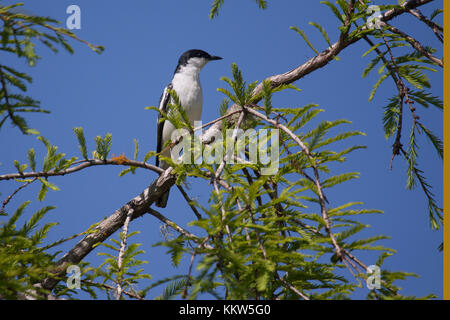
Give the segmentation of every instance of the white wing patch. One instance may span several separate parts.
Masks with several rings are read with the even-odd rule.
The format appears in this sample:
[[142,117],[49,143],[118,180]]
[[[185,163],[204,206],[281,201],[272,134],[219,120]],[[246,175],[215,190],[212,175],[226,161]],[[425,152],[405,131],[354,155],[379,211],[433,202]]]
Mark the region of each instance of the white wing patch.
[[[169,101],[170,97],[169,89],[172,89],[172,84],[168,84],[170,85],[166,86],[161,96],[159,106],[159,110],[165,112],[167,111],[167,105]],[[160,113],[158,117],[157,130],[157,153],[160,153],[162,149],[163,143],[162,139],[163,137],[163,132],[165,120],[160,122],[161,117]],[[160,158],[156,157],[156,166],[159,166],[159,159]]]

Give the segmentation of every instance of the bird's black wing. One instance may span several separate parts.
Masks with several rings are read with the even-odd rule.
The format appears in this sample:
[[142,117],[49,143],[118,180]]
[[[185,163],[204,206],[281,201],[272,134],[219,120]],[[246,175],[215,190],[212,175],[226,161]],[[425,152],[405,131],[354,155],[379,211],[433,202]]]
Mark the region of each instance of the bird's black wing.
[[[170,95],[169,90],[172,89],[172,84],[168,84],[170,85],[166,86],[160,98],[159,106],[159,110],[165,112],[167,112],[167,107],[170,97]],[[160,121],[161,117],[161,112],[158,117],[157,130],[157,153],[161,153],[163,146],[163,140],[162,142],[163,134],[163,130],[165,121]],[[157,155],[156,159],[156,163],[155,161],[156,166],[159,166],[159,158]]]

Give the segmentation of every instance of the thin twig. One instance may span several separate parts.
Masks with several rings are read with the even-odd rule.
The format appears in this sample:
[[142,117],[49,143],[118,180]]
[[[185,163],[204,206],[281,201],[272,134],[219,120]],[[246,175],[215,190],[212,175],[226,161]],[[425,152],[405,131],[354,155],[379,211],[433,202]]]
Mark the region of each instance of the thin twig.
[[192,204],[193,201],[192,200],[188,195],[182,186],[178,185],[177,186],[177,187],[183,196],[186,201],[187,201],[188,205],[189,205],[196,216],[198,220],[202,219],[202,218],[201,214],[200,214],[195,206],[195,205]]
[[432,21],[423,15],[421,11],[418,9],[412,9],[408,12],[426,24],[431,28],[438,39],[442,44],[443,42],[443,38],[442,34],[443,30],[443,27]]
[[[190,264],[188,271],[187,280],[185,288],[182,294],[182,298],[186,298],[188,294],[188,290],[191,285],[191,277],[192,269],[194,262],[196,254],[197,256],[197,251],[195,248],[191,257]],[[197,248],[204,246],[209,239],[209,236],[204,239],[204,241],[200,244],[199,244]]]
[[276,273],[276,278],[277,276],[278,280],[282,282],[284,286],[288,288],[300,297],[305,300],[310,300],[309,297],[308,297],[301,292],[291,284],[289,283],[281,277],[280,277],[278,273]]
[[393,150],[392,155],[390,162],[390,170],[392,170],[393,165],[393,161],[396,155],[398,155],[400,150],[402,146],[401,141],[402,130],[403,120],[403,106],[404,96],[406,92],[405,86],[398,71],[398,66],[396,63],[395,58],[389,45],[383,36],[383,40],[391,59],[391,64],[384,55],[367,36],[364,36],[364,40],[373,48],[374,48],[378,56],[383,62],[386,67],[389,71],[389,74],[393,80],[397,88],[399,95],[400,100],[399,107],[397,128],[396,137],[394,142],[392,146]]
[[[347,37],[343,37],[329,47],[318,54],[301,65],[291,70],[284,73],[268,77],[266,80],[270,81],[273,88],[277,87],[284,84],[290,84],[302,78],[318,69],[323,67],[329,63],[336,56],[347,47],[363,38],[363,36],[358,37],[351,37],[351,40]],[[411,0],[403,3],[400,7],[389,10],[384,13],[380,19],[381,22],[387,22],[410,10],[434,1],[432,0]],[[257,86],[253,92],[253,96],[259,96],[263,89],[263,81]],[[362,27],[361,31],[367,30],[367,27]],[[362,31],[361,34],[365,34]],[[254,102],[257,103],[256,99]]]
[[[99,287],[114,291],[117,289],[115,287],[106,284],[93,282],[88,280],[83,280],[82,278],[81,282],[92,286]],[[140,300],[145,300],[143,297],[136,293],[124,290],[122,293],[132,298],[134,298]]]
[[413,117],[413,122],[416,122],[419,118],[415,113],[416,109],[412,106],[412,102],[408,95],[409,90],[405,85],[399,72],[399,69],[392,51],[385,37],[382,38],[389,54],[392,62],[393,68],[390,68],[391,73],[395,73],[398,75],[395,77],[399,94],[400,101],[399,102],[399,110],[398,117],[397,132],[394,144],[393,145],[393,150],[392,157],[390,163],[390,168],[392,171],[392,165],[394,157],[400,154],[401,149],[402,151],[401,137],[402,133],[403,111],[403,106],[404,102],[407,102]]
[[53,176],[62,176],[76,172],[94,166],[110,165],[129,166],[137,167],[147,169],[155,172],[160,173],[164,172],[165,170],[145,162],[141,162],[127,159],[122,161],[111,159],[102,160],[98,159],[89,159],[82,162],[82,163],[74,167],[69,168],[64,170],[57,171],[53,170],[46,172],[28,172],[9,174],[0,175],[0,181],[3,180],[19,179],[41,177],[47,178]]
[[78,237],[89,233],[92,229],[88,229],[88,230],[82,232],[59,240],[50,244],[46,246],[41,248],[42,251],[46,251],[47,250],[63,243],[74,239]]
[[58,34],[62,34],[72,38],[86,45],[92,49],[96,52],[100,52],[103,51],[103,47],[100,45],[95,45],[87,41],[76,36],[74,33],[67,30],[63,28],[58,28],[53,26],[46,23],[42,23],[41,25],[53,31]]
[[442,60],[437,58],[430,53],[429,51],[424,48],[420,42],[411,36],[407,34],[401,30],[389,24],[380,21],[380,25],[386,27],[391,31],[404,37],[407,42],[411,44],[414,49],[415,49],[424,56],[441,67],[443,68],[443,64]]
[[0,213],[3,213],[6,206],[11,200],[18,192],[32,183],[37,180],[37,178],[33,178],[35,179],[29,181],[25,183],[19,187],[3,201],[2,205],[0,209]]
[[[163,215],[157,211],[149,207],[147,213],[153,216],[182,235],[193,240],[197,243],[199,243],[201,239],[201,238],[195,235],[181,227],[174,222]],[[211,249],[213,248],[209,245],[205,243],[201,245],[202,248]]]
[[202,125],[202,126],[195,128],[194,127],[194,131],[196,131],[202,129],[222,120],[231,116],[237,113],[241,112],[241,110],[233,110],[235,111],[231,111],[223,116],[220,117],[214,120]]
[[[123,261],[123,259],[125,252],[127,244],[128,230],[129,224],[134,211],[132,208],[128,213],[125,221],[123,226],[123,230],[121,234],[121,243],[120,250],[119,252],[117,261],[119,273],[121,272]],[[119,300],[121,299],[123,290],[122,285],[122,278],[121,275],[117,281],[116,295],[116,299]]]
[[197,252],[194,250],[193,254],[191,256],[190,264],[189,266],[187,278],[186,285],[184,289],[182,294],[182,298],[185,299],[187,297],[188,293],[188,289],[191,285],[191,275],[192,269]]

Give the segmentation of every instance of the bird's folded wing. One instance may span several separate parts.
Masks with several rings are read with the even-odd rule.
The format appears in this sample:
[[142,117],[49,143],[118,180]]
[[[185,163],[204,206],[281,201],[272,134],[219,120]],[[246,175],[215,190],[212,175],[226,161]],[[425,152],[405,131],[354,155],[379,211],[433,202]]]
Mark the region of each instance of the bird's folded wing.
[[[160,98],[159,106],[159,110],[163,112],[167,112],[167,107],[170,97],[170,95],[169,90],[172,89],[172,84],[168,84],[170,85],[166,86]],[[162,137],[163,139],[163,134],[164,122],[166,121],[160,121],[161,117],[161,112],[158,117],[157,130],[157,153],[160,153],[162,150],[163,144]],[[156,160],[156,166],[159,166],[159,158],[157,155]]]

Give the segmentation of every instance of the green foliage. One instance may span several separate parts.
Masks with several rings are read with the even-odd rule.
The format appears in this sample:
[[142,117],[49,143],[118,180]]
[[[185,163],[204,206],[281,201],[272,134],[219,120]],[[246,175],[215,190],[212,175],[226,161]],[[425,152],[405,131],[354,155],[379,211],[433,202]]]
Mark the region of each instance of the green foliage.
[[163,289],[161,294],[156,297],[155,296],[155,300],[170,300],[175,298],[182,293],[188,284],[188,278],[184,276],[175,275],[177,276],[174,276],[162,279],[155,282],[144,289],[146,292],[155,288],[160,285],[168,283]]
[[291,26],[290,29],[296,31],[304,40],[308,45],[314,52],[317,56],[319,53],[314,47],[304,32],[298,28],[294,26]]
[[[369,16],[373,12],[367,11],[370,1],[363,1],[355,2],[355,11],[352,16],[348,16],[349,9],[346,1],[339,0],[334,4],[328,1],[320,1],[328,7],[341,24],[340,29],[343,34],[350,30],[350,26],[345,26],[346,20],[355,25],[355,29],[349,32],[348,38],[361,38],[369,35],[378,40],[363,54],[363,58],[371,53],[376,53],[375,57],[371,60],[363,72],[363,78],[369,75],[377,66],[379,76],[369,95],[369,101],[373,100],[376,93],[382,84],[391,77],[397,82],[396,78],[404,81],[406,85],[410,85],[416,90],[408,90],[409,101],[405,101],[399,94],[390,99],[388,104],[384,107],[383,120],[384,131],[386,139],[395,135],[399,129],[403,103],[417,103],[427,108],[431,105],[443,109],[443,103],[439,98],[426,91],[431,85],[425,72],[436,72],[436,63],[430,60],[422,53],[414,49],[409,51],[402,50],[398,56],[392,57],[392,53],[395,48],[403,49],[412,47],[410,40],[398,34],[393,33],[387,30],[365,29]],[[441,210],[434,200],[430,185],[426,183],[421,170],[417,168],[416,160],[417,156],[417,146],[414,133],[410,140],[408,154],[405,156],[408,162],[407,181],[408,188],[414,188],[415,181],[419,181],[429,202],[429,211],[430,221],[433,228],[438,228]],[[442,142],[440,138],[420,122],[416,122],[436,150],[441,159],[443,154]],[[290,27],[300,35],[317,56],[318,52],[303,31],[296,27]],[[320,24],[313,22],[309,23],[319,30],[329,46],[331,46],[327,32]],[[398,8],[398,5],[380,5],[379,10],[386,10]],[[431,20],[443,10],[437,9],[431,16]],[[424,49],[432,54],[437,51],[433,48],[428,47]],[[320,132],[316,132],[315,138],[320,138]],[[313,139],[313,145],[317,142]]]
[[183,108],[180,100],[175,90],[168,90],[171,97],[170,103],[168,103],[167,110],[167,114],[162,113],[163,115],[163,119],[170,121],[176,128],[188,128],[192,133],[193,128],[185,109]]
[[427,108],[431,105],[436,107],[442,110],[443,108],[443,102],[439,97],[433,96],[429,93],[425,91],[421,90],[422,91],[417,91],[409,90],[408,94],[411,100],[418,103],[424,107]]
[[35,152],[33,148],[32,148],[28,151],[28,155],[27,155],[29,163],[30,163],[30,168],[34,171],[36,171],[36,167]]
[[243,76],[236,63],[232,63],[231,68],[233,80],[228,77],[221,77],[221,80],[225,81],[231,88],[233,92],[223,88],[218,88],[217,91],[224,93],[227,97],[237,105],[244,106],[251,103],[255,98],[253,95],[253,90],[257,87],[257,82],[253,82],[247,86],[246,82],[243,80]]
[[321,3],[329,7],[329,8],[335,16],[337,18],[342,22],[344,22],[344,17],[343,19],[342,15],[339,10],[335,5],[328,1],[323,1],[319,2]]
[[[59,172],[65,170],[71,166],[77,159],[76,157],[66,158],[66,153],[58,153],[58,147],[53,145],[46,139],[42,136],[38,136],[37,139],[42,142],[46,149],[47,153],[44,158],[42,164],[40,171],[44,173],[55,172]],[[38,177],[38,179],[41,183],[41,188],[38,195],[38,200],[43,201],[49,189],[56,191],[60,190],[57,186],[47,180],[47,177]],[[35,172],[40,169],[37,168],[35,151],[33,148],[29,150],[27,155],[30,168]],[[19,169],[24,169],[27,167],[23,164]]]
[[22,227],[18,227],[18,220],[22,219],[27,207],[31,202],[27,201],[20,205],[16,211],[11,215],[7,221],[0,220],[0,294],[3,299],[22,299],[26,295],[36,298],[40,298],[44,294],[49,294],[46,290],[33,286],[36,282],[51,275],[50,271],[53,266],[55,256],[44,251],[40,246],[44,241],[49,231],[57,223],[46,223],[38,229],[38,224],[47,213],[54,208],[49,206],[35,212],[29,219],[24,222]]
[[430,16],[430,20],[434,20],[435,17],[444,12],[443,11],[442,9],[435,9]]
[[393,135],[394,135],[397,129],[398,125],[400,109],[400,106],[401,100],[399,96],[393,96],[395,97],[389,99],[390,103],[386,106],[384,108],[383,123],[385,135],[386,140],[387,139]]
[[222,101],[222,102],[219,108],[219,112],[221,116],[224,116],[226,113],[229,107],[229,100],[226,98],[225,97]]
[[432,187],[426,181],[426,179],[423,175],[423,171],[418,168],[417,160],[418,156],[418,146],[416,140],[416,133],[419,129],[416,127],[418,126],[425,130],[427,137],[434,143],[437,150],[442,156],[442,142],[427,129],[416,122],[413,122],[410,135],[408,148],[404,156],[408,163],[407,172],[407,189],[414,189],[418,182],[423,190],[428,202],[428,213],[431,227],[435,230],[438,229],[443,222],[443,209],[439,207],[434,198],[433,192],[431,191]]
[[101,136],[96,136],[95,140],[96,144],[96,149],[94,152],[94,158],[96,158],[102,160],[106,160],[109,154],[112,142],[112,135],[108,132],[103,139]]
[[219,12],[220,9],[224,2],[224,0],[214,0],[211,6],[210,12],[209,14],[209,18],[212,19],[218,16]]
[[[429,60],[419,52],[415,51],[395,57],[395,61],[391,61],[389,50],[381,51],[380,49],[385,46],[385,42],[378,42],[372,46],[368,51],[363,54],[363,57],[374,51],[377,51],[377,56],[373,58],[366,68],[363,73],[364,78],[381,63],[378,72],[380,76],[373,88],[368,100],[372,100],[379,86],[385,80],[395,71],[395,75],[399,76],[409,83],[417,89],[430,88],[428,78],[422,70],[436,72],[436,69],[428,67],[427,65],[436,66],[435,62]],[[375,38],[384,39],[391,49],[402,47],[412,47],[404,38],[394,34],[383,31],[380,32],[375,34]],[[419,91],[419,97],[424,95],[433,100],[434,104],[439,104],[438,99],[434,97],[430,97],[429,93],[423,91]],[[426,48],[429,52],[434,52],[434,49]]]
[[[144,273],[143,265],[149,262],[140,260],[136,257],[145,253],[145,251],[140,249],[141,244],[137,243],[132,243],[127,245],[124,252],[121,267],[118,263],[118,257],[122,242],[125,236],[127,243],[131,237],[140,232],[133,232],[124,236],[121,232],[119,240],[111,238],[109,243],[101,243],[98,245],[108,249],[107,252],[100,252],[96,255],[104,257],[103,262],[97,267],[88,267],[84,269],[82,282],[91,288],[97,288],[105,292],[110,299],[117,299],[115,290],[119,283],[124,292],[130,292],[136,296],[144,298],[147,292],[151,288],[137,292],[135,289],[139,281],[151,279],[151,275]],[[125,298],[122,294],[122,299]]]
[[[362,56],[366,56],[375,51],[377,55],[372,59],[363,73],[364,78],[378,66],[379,77],[369,95],[369,101],[372,101],[380,86],[390,77],[397,77],[417,90],[410,90],[408,95],[411,102],[416,102],[427,108],[432,105],[442,109],[443,105],[441,99],[424,90],[431,88],[426,72],[436,72],[436,63],[430,60],[422,53],[414,49],[408,52],[404,50],[392,60],[391,51],[397,48],[412,48],[410,41],[402,35],[393,33],[386,30],[370,30],[364,29],[368,18],[372,12],[368,11],[369,1],[355,2],[355,13],[348,20],[357,27],[349,33],[349,38],[360,38],[370,35],[380,40],[372,45]],[[389,99],[389,104],[384,107],[383,122],[385,137],[388,138],[396,134],[399,126],[399,118],[403,101],[399,96]],[[336,1],[336,5],[328,1],[321,1],[322,4],[326,5],[342,24],[340,28],[342,32],[349,30],[349,26],[344,26],[349,10],[347,1]],[[435,148],[438,154],[442,159],[442,142],[440,138],[418,121],[418,126],[425,132],[426,136]],[[419,172],[411,169],[416,167],[412,165],[414,153],[409,159],[408,185],[413,185],[414,177],[422,176],[415,173]],[[310,48],[318,55],[318,52],[303,31],[296,27],[290,27],[302,37]],[[320,24],[313,22],[309,23],[319,30],[329,46],[331,46],[327,32]],[[242,105],[242,99],[238,98],[240,94],[233,95],[224,89],[219,89],[237,103]],[[379,5],[380,11],[399,8],[399,5]],[[434,201],[431,201],[430,210],[437,213],[439,208]],[[436,9],[431,15],[430,20],[434,19],[438,14],[442,13],[442,9]],[[426,183],[421,183],[428,198],[430,193]],[[433,54],[437,49],[425,46],[425,50]],[[239,80],[235,84],[241,84],[240,90],[232,89],[241,94],[243,82]],[[436,219],[432,219],[431,224],[435,226]],[[358,28],[358,22],[363,23]],[[266,114],[270,108],[266,108]],[[410,149],[411,153],[416,149]],[[387,44],[390,48],[385,48]]]
[[[416,139],[416,133],[421,129],[436,150],[439,157],[443,159],[443,145],[442,140],[422,123],[416,113],[416,108],[412,105],[416,103],[426,108],[433,106],[441,110],[443,109],[443,102],[439,97],[433,96],[429,90],[431,86],[426,72],[438,72],[435,68],[438,64],[427,58],[424,53],[413,48],[409,40],[400,34],[392,33],[387,29],[373,31],[372,36],[379,41],[372,43],[370,49],[362,55],[366,56],[373,53],[377,54],[369,63],[363,72],[363,78],[368,76],[377,66],[379,77],[369,95],[369,101],[372,101],[378,89],[386,79],[392,78],[398,92],[395,96],[389,99],[389,103],[384,107],[383,118],[383,126],[386,139],[395,136],[396,140],[393,151],[393,157],[401,151],[396,149],[401,145],[402,129],[405,125],[405,113],[408,107],[412,114],[413,122],[407,150],[404,155],[407,163],[407,188],[412,189],[416,186],[416,182],[419,182],[429,203],[429,211],[430,223],[433,229],[439,229],[439,222],[442,222],[441,215],[442,210],[435,201],[430,186],[425,179],[417,165],[418,150],[419,146]],[[436,49],[429,47],[423,49],[431,54],[435,53]]]
[[[355,172],[337,173],[335,163],[345,162],[347,154],[364,147],[355,145],[340,151],[329,149],[335,143],[364,133],[357,131],[343,131],[341,127],[350,122],[346,120],[326,121],[312,124],[319,111],[316,105],[286,108],[275,108],[270,100],[274,90],[264,81],[262,96],[265,114],[275,117],[302,140],[314,156],[314,161],[310,161],[290,136],[280,131],[281,149],[278,173],[266,176],[260,173],[264,166],[260,161],[252,166],[226,165],[222,177],[232,188],[212,192],[209,208],[193,203],[205,212],[205,218],[189,223],[193,227],[202,229],[204,236],[197,239],[181,235],[158,244],[167,247],[174,266],[178,266],[182,256],[197,255],[196,274],[191,277],[188,283],[171,283],[167,289],[175,295],[182,293],[192,300],[204,292],[221,299],[296,299],[300,298],[284,283],[289,283],[307,297],[314,299],[348,299],[368,276],[364,274],[356,275],[360,282],[353,283],[341,275],[344,265],[337,259],[332,242],[326,231],[326,225],[319,208],[320,198],[317,186],[307,173],[315,164],[324,175],[320,181],[322,191],[357,178],[359,174]],[[340,206],[327,208],[331,228],[340,247],[355,254],[360,251],[378,251],[381,256],[394,251],[376,243],[388,237],[382,235],[365,237],[360,234],[370,226],[358,222],[359,215],[380,213],[379,210],[354,208],[362,204],[350,202]],[[232,65],[233,80],[224,78],[233,90],[220,89],[230,99],[242,106],[254,101],[248,93],[253,92],[254,84],[247,86],[237,65]],[[411,275],[403,272],[391,272],[383,269],[385,277],[382,287],[376,293],[379,298],[401,298],[393,282]],[[214,174],[218,169],[218,164],[209,165],[201,164],[196,166],[177,166],[176,171],[187,176],[203,177],[209,182],[208,173]],[[269,129],[271,125],[258,122],[255,129]],[[210,245],[209,249],[192,246],[193,241],[198,245],[206,242]],[[243,150],[250,150],[248,140]],[[246,151],[246,160],[250,154]]]
[[264,109],[266,116],[269,116],[272,110],[272,88],[270,82],[271,81],[264,81],[263,84],[263,103]]
[[169,283],[163,290],[161,295],[155,298],[155,300],[170,300],[174,298],[178,295],[181,294],[184,289],[188,283],[188,279],[186,278],[180,278]]
[[319,24],[315,22],[310,22],[309,24],[317,28],[320,32],[324,38],[327,43],[330,48],[332,45],[329,38],[328,34],[324,28]]
[[[133,160],[137,161],[138,160],[138,156],[139,148],[138,141],[135,139],[133,140],[134,144],[134,151]],[[135,174],[137,167],[133,166],[130,166],[130,167],[122,171],[119,175],[120,176],[122,176],[130,172],[133,174]],[[144,162],[147,161],[147,160],[144,160]],[[147,159],[147,157],[145,158]]]
[[79,148],[84,159],[88,159],[86,144],[86,142],[83,131],[83,128],[79,127],[74,127],[73,130],[77,138],[79,144]]
[[[38,16],[32,16],[21,11],[22,3],[19,3],[8,6],[0,5],[0,53],[15,55],[17,58],[26,60],[29,66],[35,66],[40,57],[36,51],[36,45],[41,44],[56,53],[60,46],[70,53],[74,53],[71,46],[67,41],[69,37],[79,41],[83,41],[87,45],[95,52],[100,53],[105,49],[101,46],[97,46],[80,39],[72,32],[62,27],[60,22],[51,18]],[[27,92],[27,84],[32,83],[32,78],[26,73],[0,63],[0,129],[8,118],[14,126],[18,127],[23,134],[39,134],[36,130],[29,128],[25,118],[18,114],[33,112],[48,113],[50,111],[40,108],[40,102],[22,93]]]
[[[212,19],[218,16],[219,14],[219,12],[224,3],[224,0],[213,0],[209,14],[209,18]],[[260,9],[266,9],[267,7],[267,1],[265,0],[255,0],[255,1]]]
[[443,141],[421,123],[418,123],[419,126],[425,134],[426,136],[435,148],[440,158],[443,159]]

